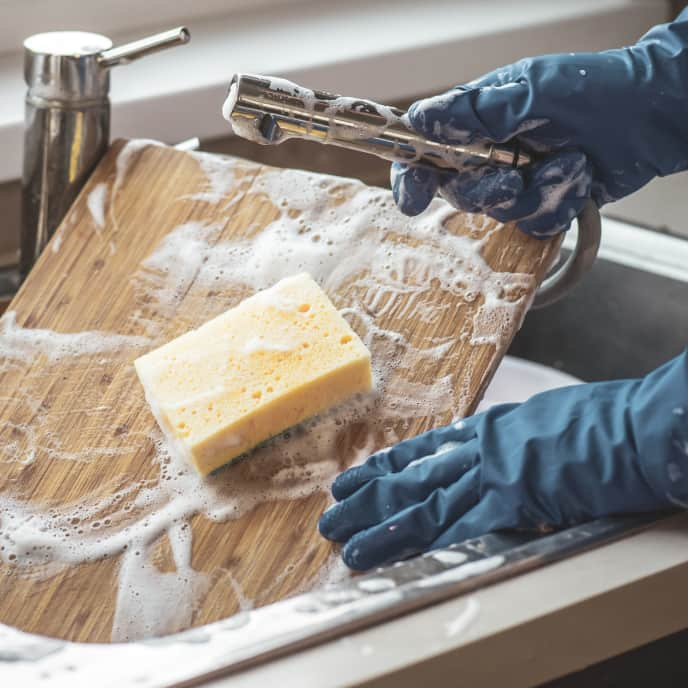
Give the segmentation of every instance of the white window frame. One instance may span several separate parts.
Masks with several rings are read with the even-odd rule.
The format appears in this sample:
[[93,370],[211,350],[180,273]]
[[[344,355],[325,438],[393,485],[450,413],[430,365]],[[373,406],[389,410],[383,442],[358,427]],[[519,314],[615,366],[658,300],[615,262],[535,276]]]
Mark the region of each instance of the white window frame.
[[[103,0],[0,0],[0,41],[11,35],[15,50],[0,56],[0,182],[17,178],[21,172],[25,86],[22,76],[21,39],[35,30],[79,28],[107,33],[118,43],[178,25],[187,24],[193,37],[190,44],[113,70],[111,90],[112,114],[112,137],[144,137],[174,143],[195,136],[205,139],[229,135],[229,128],[219,111],[233,72],[253,72],[278,75],[307,86],[389,102],[437,92],[528,54],[565,50],[595,50],[631,43],[651,26],[668,18],[668,0],[518,0],[368,0],[196,0],[193,4],[188,0]],[[76,25],[68,8],[83,10],[80,24]],[[50,6],[50,16],[37,10]]]
[[306,0],[77,0],[0,0],[0,55],[20,51],[23,40],[32,34],[63,29],[90,31],[116,37],[122,35],[130,37],[142,35],[181,24],[192,25],[196,21],[219,15],[227,16],[232,13],[291,4],[296,5]]

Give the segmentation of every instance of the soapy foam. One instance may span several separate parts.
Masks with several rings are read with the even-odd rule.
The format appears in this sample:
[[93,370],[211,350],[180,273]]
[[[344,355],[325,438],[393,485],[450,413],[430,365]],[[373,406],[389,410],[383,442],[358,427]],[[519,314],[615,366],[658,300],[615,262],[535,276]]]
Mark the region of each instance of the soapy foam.
[[425,556],[433,559],[449,566],[452,566],[463,563],[468,557],[465,553],[458,551],[446,550],[430,551]]
[[504,557],[500,555],[496,555],[491,557],[470,562],[444,571],[420,580],[415,583],[416,586],[422,588],[430,588],[441,585],[458,582],[470,577],[491,571],[501,566],[505,561]]
[[231,115],[235,107],[238,96],[238,86],[236,82],[231,83],[225,100],[222,107],[222,115],[225,120],[231,123]]
[[41,353],[51,364],[66,358],[97,354],[105,354],[135,348],[141,348],[150,344],[150,339],[142,336],[130,336],[92,331],[69,333],[60,333],[50,330],[34,328],[25,328],[18,325],[15,311],[7,311],[0,319],[0,359],[16,360],[29,362]]
[[370,578],[359,581],[358,586],[359,589],[367,592],[375,593],[389,590],[396,587],[394,580],[387,578],[379,577],[377,578]]
[[[375,380],[384,394],[387,373],[396,357],[420,352],[429,362],[447,353],[457,336],[474,344],[498,344],[500,335],[505,337],[524,301],[505,298],[505,293],[524,293],[534,284],[532,276],[507,273],[495,276],[479,254],[487,236],[478,240],[437,229],[454,212],[439,200],[420,218],[400,220],[385,192],[354,184],[354,197],[341,203],[336,185],[327,177],[285,170],[264,172],[251,187],[252,194],[269,197],[280,209],[289,197],[289,209],[252,238],[218,242],[218,227],[189,222],[172,231],[144,264],[145,269],[136,278],[145,294],[153,295],[159,312],[174,312],[181,297],[189,298],[189,287],[226,289],[238,286],[243,295],[269,287],[278,280],[302,270],[312,274],[334,300],[368,346],[379,353],[373,356]],[[470,300],[481,295],[484,301],[463,331],[414,343],[403,331],[403,319],[412,316],[429,325],[451,316],[447,303],[440,300],[430,281],[435,280],[442,291]],[[462,399],[456,400],[456,376],[447,376],[429,385],[408,380],[419,388],[401,398],[398,403],[422,406],[421,398],[433,398],[440,410],[462,415]],[[400,329],[380,330],[379,318],[392,315]],[[206,316],[197,318],[194,325],[217,313],[205,307]],[[330,197],[328,211],[322,214],[317,211]],[[423,239],[419,246],[407,241],[411,237]],[[475,218],[477,234],[482,230],[480,218]],[[346,298],[337,297],[338,292],[346,291]],[[406,233],[397,229],[410,224]]]
[[435,452],[414,460],[409,463],[403,470],[407,470],[425,463],[425,462],[434,460],[439,456],[447,453],[458,447],[463,443],[460,442],[446,442],[438,447]]
[[[6,495],[0,496],[0,560],[30,572],[33,576],[50,577],[62,568],[121,554],[115,621],[112,632],[112,640],[127,640],[180,630],[190,624],[195,606],[208,589],[208,578],[190,567],[191,530],[189,519],[199,513],[216,522],[239,518],[263,502],[304,498],[326,489],[338,470],[335,458],[314,463],[302,463],[305,457],[317,452],[334,458],[336,437],[327,424],[341,423],[341,417],[313,421],[309,429],[295,434],[277,467],[269,446],[258,449],[250,460],[234,468],[231,482],[222,473],[202,480],[189,465],[175,460],[161,436],[151,439],[155,449],[154,459],[160,470],[158,481],[151,486],[131,485],[113,490],[106,496],[66,507],[47,508]],[[176,570],[170,573],[161,573],[150,560],[148,551],[165,533],[172,544]],[[361,461],[370,451],[370,447],[363,447],[357,459]],[[322,439],[329,443],[329,452],[322,452]],[[323,582],[341,578],[330,574]]]
[[[550,166],[543,180],[552,181],[549,185],[544,182],[540,189],[540,204],[530,215],[525,216],[522,220],[531,220],[554,212],[563,205],[566,198],[572,194],[578,198],[584,198],[590,182],[590,175],[586,168],[586,162],[582,157],[577,165],[566,170],[558,166]],[[560,229],[556,228],[548,232],[536,232],[537,236],[547,236],[558,233]],[[568,221],[574,220],[576,214],[574,208],[569,208]]]
[[118,155],[115,168],[115,178],[110,188],[109,199],[109,219],[111,219],[114,229],[118,230],[119,226],[116,211],[116,203],[119,191],[131,167],[133,161],[138,153],[148,146],[165,146],[162,142],[151,139],[134,139],[129,141],[123,146]]
[[[73,505],[27,503],[22,494],[3,493],[0,503],[0,559],[22,575],[50,576],[66,567],[107,557],[121,556],[113,639],[122,640],[163,634],[189,625],[209,586],[208,576],[191,568],[191,518],[198,515],[216,522],[239,518],[264,502],[302,498],[325,493],[340,467],[363,461],[372,451],[400,440],[414,418],[433,424],[465,413],[467,403],[461,392],[472,371],[447,364],[447,373],[428,383],[416,379],[408,361],[420,361],[421,369],[449,356],[456,337],[473,344],[487,337],[486,327],[507,325],[524,301],[504,296],[532,286],[532,276],[493,273],[480,254],[491,230],[475,217],[471,236],[457,236],[443,226],[453,211],[437,200],[425,215],[410,220],[399,215],[386,192],[352,182],[353,198],[329,177],[286,170],[263,172],[247,193],[270,202],[280,212],[250,239],[221,237],[221,225],[190,221],[175,228],[142,263],[133,281],[142,303],[130,316],[147,337],[127,337],[103,332],[62,333],[18,327],[13,312],[0,319],[0,374],[13,375],[13,365],[25,369],[38,355],[92,381],[84,398],[75,398],[72,411],[39,413],[42,381],[27,375],[24,396],[12,400],[18,418],[33,417],[29,425],[13,421],[0,431],[3,458],[20,465],[47,457],[77,462],[131,457],[136,451],[151,458],[154,478],[128,485],[113,484]],[[171,317],[181,314],[187,327],[196,327],[252,293],[302,270],[314,276],[372,351],[377,393],[353,400],[284,434],[227,470],[203,479],[173,458],[163,437],[124,432],[117,441],[101,432],[107,425],[110,406],[97,381],[117,369],[109,388],[138,389],[130,362],[143,346],[155,346]],[[450,328],[433,337],[421,330],[407,333],[404,325],[411,316],[424,326],[440,326],[457,316],[446,304],[449,295],[470,301],[479,297],[478,314],[458,332]],[[202,160],[207,184],[198,192],[222,199],[241,162]],[[135,141],[124,147],[116,163],[116,177],[103,204],[116,227],[116,195],[137,151],[152,142]],[[88,448],[77,452],[62,444],[58,431],[65,413],[78,413]],[[349,576],[335,553],[315,578],[304,578],[296,591],[322,586]],[[161,542],[170,543],[175,570],[159,572],[154,554]],[[250,601],[230,573],[226,582],[241,606],[268,602],[269,590]],[[347,438],[351,426],[367,427],[354,446]],[[283,302],[271,306],[290,309],[294,304]]]
[[69,214],[58,227],[56,230],[50,243],[51,251],[55,254],[59,253],[64,238],[73,228],[76,223],[76,216],[72,214]]
[[161,627],[173,632],[184,630],[190,626],[193,618],[194,602],[207,592],[210,582],[208,576],[191,568],[191,553],[192,537],[190,524],[185,522],[171,524],[166,532],[171,546],[176,570],[172,572],[160,572],[147,555],[145,541],[133,541],[121,558],[115,617],[113,623],[112,636],[113,640],[150,637]]
[[101,182],[97,184],[89,194],[87,198],[87,205],[97,229],[102,230],[105,225],[105,204],[107,195],[108,187],[106,183]]
[[[304,432],[290,448],[287,464],[276,471],[269,448],[258,449],[251,461],[237,466],[230,482],[221,474],[202,479],[189,466],[176,460],[160,436],[153,437],[155,460],[161,470],[159,480],[151,486],[130,485],[116,490],[97,500],[90,498],[76,505],[43,509],[7,495],[0,496],[0,560],[49,576],[61,568],[125,553],[121,560],[113,640],[127,640],[180,629],[189,626],[194,605],[207,589],[207,577],[194,571],[190,565],[191,532],[189,519],[198,513],[215,522],[238,518],[265,501],[305,498],[325,488],[337,471],[336,460],[298,464],[297,453],[308,453],[318,443],[317,428],[313,427],[310,433]],[[165,533],[171,542],[176,568],[174,573],[160,573],[147,556],[148,550]]]
[[[290,213],[283,213],[255,237],[216,244],[217,226],[183,225],[168,236],[160,247],[146,262],[147,267],[166,264],[186,273],[186,260],[179,266],[170,259],[187,253],[197,257],[189,272],[199,286],[222,286],[241,284],[253,291],[263,289],[298,271],[309,272],[331,295],[350,286],[363,293],[361,300],[368,300],[363,314],[374,308],[373,317],[380,317],[399,305],[399,300],[391,298],[403,293],[408,298],[397,314],[401,319],[411,312],[431,322],[442,315],[443,306],[430,299],[432,290],[428,282],[434,279],[442,291],[470,300],[482,295],[488,302],[479,309],[473,324],[473,337],[479,338],[522,305],[521,299],[509,300],[506,291],[525,292],[533,286],[533,276],[523,274],[493,273],[480,254],[488,235],[478,240],[439,229],[454,211],[441,201],[434,202],[426,213],[416,218],[402,220],[383,191],[355,184],[353,198],[337,205],[337,188],[328,177],[286,170],[264,171],[250,189],[257,195],[266,195],[280,207],[283,199],[289,198]],[[326,214],[319,213],[326,195],[334,197]],[[476,231],[481,231],[482,219],[475,217]],[[401,222],[409,228],[399,234]]]
[[480,605],[477,599],[473,597],[469,597],[466,603],[466,607],[461,614],[445,623],[445,629],[447,637],[454,637],[458,635],[462,635],[478,616],[480,611]]
[[[143,288],[152,299],[158,319],[161,314],[173,315],[179,303],[188,291],[202,267],[211,257],[213,249],[213,240],[218,236],[220,228],[217,223],[188,222],[178,226],[165,237],[155,252],[142,262],[142,268],[137,277]],[[148,323],[149,331],[158,331],[158,323]]]
[[236,181],[233,166],[220,156],[216,154],[212,154],[201,152],[193,152],[192,155],[198,162],[201,169],[206,176],[207,182],[207,187],[203,190],[190,195],[189,198],[196,200],[200,200],[212,203],[217,203],[226,197],[232,189]]

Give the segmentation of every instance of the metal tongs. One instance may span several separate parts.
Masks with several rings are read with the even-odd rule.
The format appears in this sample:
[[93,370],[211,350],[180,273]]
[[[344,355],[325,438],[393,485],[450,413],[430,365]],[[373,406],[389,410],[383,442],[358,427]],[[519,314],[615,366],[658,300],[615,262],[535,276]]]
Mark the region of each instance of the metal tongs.
[[[514,142],[499,145],[488,142],[478,142],[467,144],[443,144],[424,138],[412,129],[404,111],[365,99],[341,96],[326,92],[308,89],[283,79],[237,73],[231,81],[223,113],[237,135],[263,145],[278,144],[290,138],[300,138],[360,151],[391,161],[449,169],[460,169],[468,165],[505,165],[521,167],[531,163],[531,155]],[[595,259],[599,245],[601,224],[597,207],[591,200],[578,217],[578,231],[576,244],[570,256],[558,270],[544,281],[537,293],[532,307],[536,308],[551,304],[564,296],[590,268]]]

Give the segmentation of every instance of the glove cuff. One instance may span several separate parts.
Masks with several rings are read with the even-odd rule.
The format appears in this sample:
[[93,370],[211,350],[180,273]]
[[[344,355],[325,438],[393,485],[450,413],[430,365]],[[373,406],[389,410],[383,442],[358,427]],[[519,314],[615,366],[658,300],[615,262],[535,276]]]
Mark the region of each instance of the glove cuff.
[[684,351],[681,355],[643,378],[634,393],[631,403],[631,420],[640,467],[649,485],[659,499],[668,505],[688,508],[688,351]]

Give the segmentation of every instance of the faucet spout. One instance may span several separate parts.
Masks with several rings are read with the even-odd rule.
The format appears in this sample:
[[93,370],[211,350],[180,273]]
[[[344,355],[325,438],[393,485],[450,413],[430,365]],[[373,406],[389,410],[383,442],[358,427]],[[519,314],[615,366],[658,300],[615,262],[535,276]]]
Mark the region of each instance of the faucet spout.
[[181,26],[171,30],[163,32],[113,48],[103,51],[99,57],[98,61],[101,67],[111,67],[128,63],[145,56],[178,45],[187,43],[190,39],[190,33],[186,27]]

